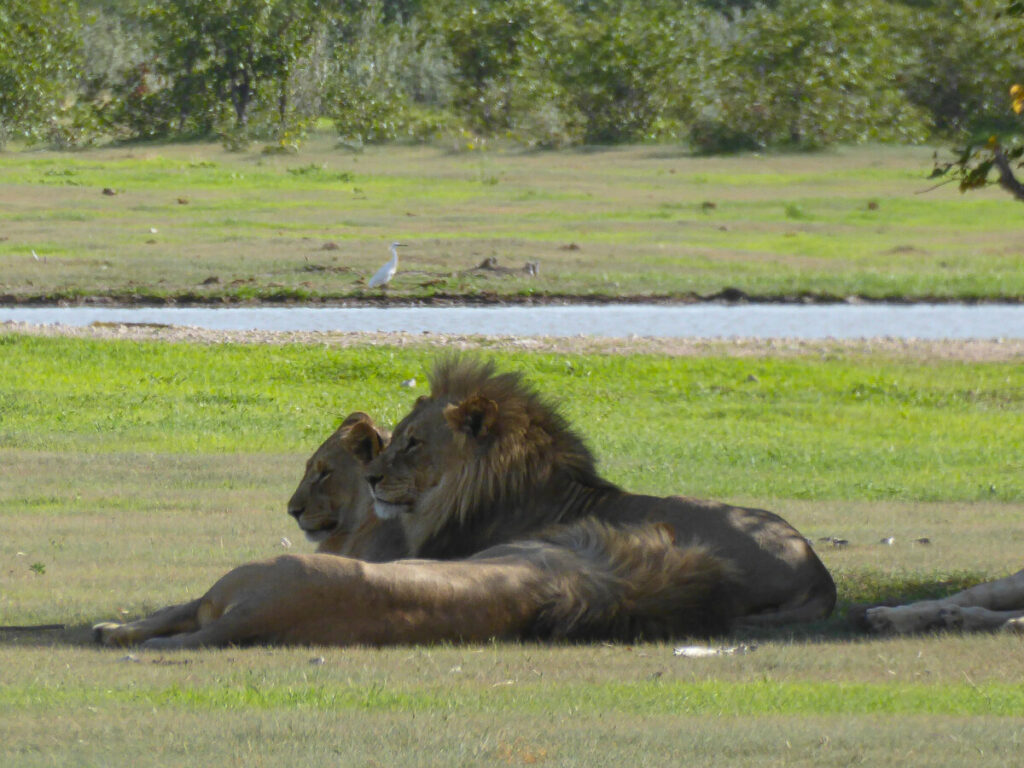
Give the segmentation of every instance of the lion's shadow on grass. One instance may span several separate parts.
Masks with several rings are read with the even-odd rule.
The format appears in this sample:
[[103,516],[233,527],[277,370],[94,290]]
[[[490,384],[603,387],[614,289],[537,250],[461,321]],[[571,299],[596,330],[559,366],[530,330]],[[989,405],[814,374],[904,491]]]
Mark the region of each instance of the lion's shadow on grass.
[[0,626],[0,647],[76,647],[89,646],[94,644],[91,624],[53,624],[55,625],[9,626]]

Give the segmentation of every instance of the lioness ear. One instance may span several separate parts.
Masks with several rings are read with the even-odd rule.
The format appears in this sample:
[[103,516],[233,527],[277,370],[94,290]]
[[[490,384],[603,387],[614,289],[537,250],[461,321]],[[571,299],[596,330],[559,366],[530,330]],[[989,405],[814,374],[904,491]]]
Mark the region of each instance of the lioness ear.
[[341,437],[342,445],[362,463],[369,463],[383,450],[384,442],[382,436],[373,426],[368,420],[354,422]]
[[348,415],[343,421],[340,426],[342,428],[351,426],[358,422],[365,422],[372,425],[372,420],[369,415],[364,412],[356,411]]
[[466,433],[477,438],[482,438],[492,432],[498,416],[498,406],[494,401],[475,394],[457,405],[450,405],[444,409],[444,417],[453,431]]

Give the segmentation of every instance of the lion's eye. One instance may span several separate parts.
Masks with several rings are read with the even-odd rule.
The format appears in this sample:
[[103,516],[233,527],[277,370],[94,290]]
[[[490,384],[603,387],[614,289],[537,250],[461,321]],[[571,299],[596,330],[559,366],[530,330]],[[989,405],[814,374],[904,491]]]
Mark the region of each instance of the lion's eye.
[[320,472],[315,481],[316,483],[320,483],[324,481],[329,478],[333,470],[329,469],[325,469]]
[[418,439],[414,437],[409,437],[404,448],[405,452],[411,452],[417,448],[422,444],[422,440]]

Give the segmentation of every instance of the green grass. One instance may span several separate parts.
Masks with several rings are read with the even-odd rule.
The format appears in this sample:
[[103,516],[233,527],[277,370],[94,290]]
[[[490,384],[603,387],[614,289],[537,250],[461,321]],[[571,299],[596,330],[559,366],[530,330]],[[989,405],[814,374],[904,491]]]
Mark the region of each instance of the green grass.
[[[1024,496],[1024,439],[1017,425],[1024,402],[1024,374],[1018,364],[866,359],[837,353],[824,361],[808,357],[776,359],[520,355],[499,352],[496,361],[523,370],[541,391],[558,393],[572,422],[583,424],[609,475],[627,486],[663,493],[672,491],[720,497],[1010,501]],[[419,392],[411,395],[397,383],[414,376],[422,383],[434,352],[370,348],[207,346],[36,338],[9,334],[0,338],[0,438],[7,447],[29,450],[199,452],[298,452],[317,442],[330,426],[352,410],[366,410],[385,423],[395,423]],[[643,404],[641,419],[625,404]]]
[[93,706],[113,703],[152,708],[175,708],[193,711],[228,711],[302,709],[329,712],[346,711],[420,713],[442,709],[453,714],[475,713],[496,716],[510,712],[550,715],[570,707],[580,714],[675,715],[679,716],[862,715],[896,715],[929,714],[969,716],[1017,716],[1024,707],[1024,693],[1018,684],[959,684],[887,686],[883,684],[760,681],[743,683],[716,681],[693,683],[657,682],[565,685],[556,687],[532,685],[498,691],[437,689],[405,691],[391,690],[386,686],[345,685],[271,686],[250,681],[246,684],[218,684],[208,687],[174,684],[161,688],[130,688],[97,692],[92,685],[50,687],[27,685],[0,694],[0,710],[23,710],[41,703],[47,708]]
[[[699,664],[674,658],[667,646],[552,648],[521,646],[383,650],[212,651],[164,656],[54,647],[28,657],[22,649],[0,649],[0,661],[16,661],[0,694],[5,739],[0,752],[14,765],[111,764],[155,765],[176,759],[204,765],[280,764],[288,761],[311,765],[481,765],[506,764],[577,765],[678,765],[681,759],[714,766],[807,765],[839,766],[901,757],[901,765],[969,765],[983,752],[987,763],[1016,765],[1021,665],[1004,638],[920,638],[817,650],[803,644],[782,644],[739,657],[715,659]],[[986,653],[1008,658],[1001,674],[984,663]]]
[[[1024,660],[1018,637],[945,635],[900,639],[863,638],[845,622],[844,609],[857,602],[937,596],[1019,568],[1024,466],[1024,376],[1018,363],[974,363],[812,345],[786,356],[735,357],[709,349],[689,357],[493,352],[502,367],[523,370],[541,390],[562,399],[567,416],[587,435],[608,475],[632,490],[696,495],[753,503],[778,511],[811,538],[838,582],[841,605],[835,617],[808,627],[732,638],[758,644],[750,654],[700,660],[676,658],[670,644],[552,647],[519,644],[393,649],[237,649],[165,654],[94,649],[88,642],[91,621],[135,616],[200,594],[233,564],[286,551],[310,550],[284,510],[308,454],[347,412],[359,408],[393,423],[425,389],[404,390],[398,382],[422,374],[436,352],[427,348],[231,345],[42,338],[5,333],[0,345],[0,625],[66,623],[63,631],[0,632],[0,763],[15,765],[396,765],[583,765],[838,766],[898,759],[905,765],[960,766],[983,758],[993,765],[1017,765]],[[818,541],[829,535],[849,540],[842,549]]]
[[[213,144],[143,145],[68,153],[38,151],[0,154],[0,297],[13,301],[110,296],[121,300],[266,301],[372,299],[381,293],[365,289],[365,280],[387,257],[386,243],[398,238],[410,244],[389,294],[392,298],[598,296],[623,298],[708,296],[730,286],[764,298],[795,296],[1018,300],[1024,297],[1024,259],[1016,245],[1020,205],[994,189],[961,197],[950,185],[924,194],[931,165],[930,149],[897,147],[844,149],[818,154],[695,158],[662,146],[538,153],[508,150],[461,153],[438,147],[387,147],[351,154],[318,137],[297,157],[228,153]],[[466,272],[491,255],[508,268],[540,261],[538,277]]]

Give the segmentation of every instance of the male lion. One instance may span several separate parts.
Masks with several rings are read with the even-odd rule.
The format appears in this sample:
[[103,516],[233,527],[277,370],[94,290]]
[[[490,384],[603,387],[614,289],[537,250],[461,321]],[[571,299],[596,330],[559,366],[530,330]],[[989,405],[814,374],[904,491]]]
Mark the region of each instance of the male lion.
[[[127,624],[103,623],[93,626],[96,641],[107,646],[137,645],[165,649],[257,643],[344,645],[507,639],[628,640],[723,632],[736,614],[728,590],[734,573],[731,565],[700,547],[678,548],[668,527],[650,524],[618,529],[592,520],[550,529],[530,539],[496,546],[465,560],[452,562],[417,560],[371,563],[330,554],[288,555],[240,566],[224,576],[202,597]],[[365,414],[352,414],[314,455],[288,508],[303,528],[320,540],[320,549],[380,553],[381,526],[373,515],[368,485],[357,470],[358,459],[373,460],[384,441]],[[393,553],[405,545],[385,530],[384,538]]]
[[743,619],[768,624],[814,620],[829,616],[837,597],[833,580],[804,537],[779,516],[769,512],[682,497],[662,498],[626,493],[598,475],[592,454],[553,406],[541,398],[516,373],[496,373],[493,364],[455,356],[441,360],[430,374],[431,394],[420,398],[394,431],[389,445],[366,467],[367,478],[373,490],[377,515],[383,519],[400,519],[411,551],[418,556],[444,559],[465,557],[495,544],[529,536],[547,526],[594,519],[619,526],[655,522],[669,524],[680,542],[699,542],[740,568],[735,597]]

